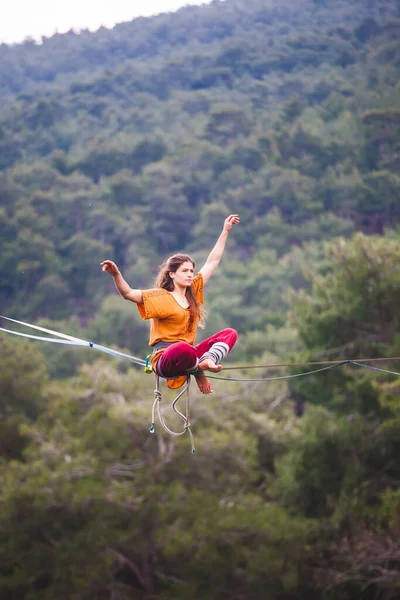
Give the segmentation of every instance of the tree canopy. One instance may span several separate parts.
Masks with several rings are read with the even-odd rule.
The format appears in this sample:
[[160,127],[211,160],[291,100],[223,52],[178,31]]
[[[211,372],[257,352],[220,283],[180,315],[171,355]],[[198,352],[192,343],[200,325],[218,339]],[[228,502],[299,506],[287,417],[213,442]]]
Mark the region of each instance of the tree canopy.
[[[227,214],[240,213],[241,224],[229,238],[223,261],[206,290],[207,326],[201,337],[230,325],[239,331],[239,343],[229,359],[233,365],[373,358],[399,357],[400,235],[399,117],[400,11],[396,0],[225,0],[102,29],[0,46],[0,307],[3,315],[37,323],[145,357],[149,331],[133,304],[124,302],[98,264],[106,258],[115,260],[132,288],[152,288],[159,263],[174,251],[190,252],[199,268],[213,246]],[[396,600],[400,581],[399,526],[399,378],[392,373],[348,365],[309,377],[267,382],[216,381],[214,398],[194,396],[192,421],[198,451],[192,456],[184,439],[149,433],[153,379],[125,362],[82,349],[14,340],[0,333],[0,597],[15,600],[143,600],[158,599],[247,600]],[[231,378],[295,375],[303,369],[226,371]],[[399,373],[398,363],[381,361],[380,368]]]

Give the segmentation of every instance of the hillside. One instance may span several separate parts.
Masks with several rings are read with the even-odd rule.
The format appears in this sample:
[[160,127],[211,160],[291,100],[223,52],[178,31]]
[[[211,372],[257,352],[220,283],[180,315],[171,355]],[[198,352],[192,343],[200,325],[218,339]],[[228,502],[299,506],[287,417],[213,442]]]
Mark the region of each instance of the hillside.
[[356,28],[367,18],[385,22],[398,15],[398,6],[391,0],[382,0],[377,4],[370,0],[352,3],[328,0],[301,0],[297,3],[287,0],[281,2],[252,0],[248,3],[238,0],[223,1],[215,0],[210,5],[199,7],[186,7],[173,14],[166,14],[151,18],[140,18],[117,26],[111,30],[103,28],[94,33],[88,32],[59,34],[43,39],[40,45],[28,40],[24,43],[16,46],[1,45],[0,91],[3,102],[21,92],[31,85],[63,82],[67,74],[73,77],[79,72],[92,74],[95,69],[113,69],[130,60],[150,63],[176,50],[199,53],[218,50],[222,43],[242,39],[249,43],[254,34],[262,44],[266,37],[277,40],[284,38],[295,30],[298,35],[312,31],[324,32],[339,26]]
[[[358,231],[380,234],[397,223],[400,215],[398,169],[400,26],[397,2],[317,2],[308,0],[279,2],[239,2],[227,0],[121,25],[91,33],[57,35],[36,46],[31,42],[1,49],[0,173],[1,195],[0,300],[5,312],[28,318],[64,319],[77,315],[83,326],[92,320],[113,288],[99,271],[98,263],[107,256],[115,259],[134,286],[150,286],[157,266],[165,255],[185,247],[201,261],[219,232],[225,214],[239,212],[243,221],[227,252],[226,270],[210,288],[210,311],[221,324],[237,322],[242,334],[286,323],[286,290],[307,285],[302,270],[308,255],[312,261],[319,252],[306,246]],[[233,292],[230,303],[222,311],[217,298],[229,282]],[[135,336],[134,351],[144,348],[145,334]],[[304,258],[288,259],[293,247],[301,249]],[[234,259],[246,262],[243,273]],[[115,332],[117,338],[125,328],[120,324]],[[239,318],[247,306],[246,319]]]
[[[400,364],[400,8],[396,0],[215,0],[210,4],[78,35],[71,33],[0,49],[0,313],[144,356],[148,353],[148,323],[141,320],[134,305],[118,297],[110,277],[100,271],[100,260],[115,259],[132,287],[152,287],[158,265],[170,253],[185,249],[201,266],[229,213],[238,212],[242,220],[230,235],[224,257],[206,289],[207,326],[199,337],[229,326],[239,330],[239,340],[224,366],[223,381],[212,380],[214,393],[205,397],[192,384],[190,421],[197,449],[193,456],[188,438],[165,435],[157,420],[155,436],[148,433],[155,378],[127,362],[91,350],[0,335],[0,599],[21,600],[398,600],[400,575]],[[179,428],[168,405],[173,396],[162,383],[164,414],[170,428]]]

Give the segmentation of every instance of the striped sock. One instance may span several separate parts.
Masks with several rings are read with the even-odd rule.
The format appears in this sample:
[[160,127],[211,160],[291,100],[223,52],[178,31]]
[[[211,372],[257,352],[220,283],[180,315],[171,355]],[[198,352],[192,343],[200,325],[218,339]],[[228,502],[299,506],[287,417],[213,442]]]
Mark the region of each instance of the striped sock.
[[215,342],[211,347],[208,352],[206,352],[200,357],[199,363],[206,359],[210,358],[215,364],[219,364],[224,357],[226,356],[230,349],[227,343],[221,342]]

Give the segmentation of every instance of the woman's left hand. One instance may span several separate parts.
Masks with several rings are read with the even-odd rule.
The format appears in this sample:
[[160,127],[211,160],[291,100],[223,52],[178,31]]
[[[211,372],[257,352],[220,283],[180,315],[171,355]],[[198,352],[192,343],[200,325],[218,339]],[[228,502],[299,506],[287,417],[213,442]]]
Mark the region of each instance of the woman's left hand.
[[240,219],[238,215],[237,214],[233,214],[226,218],[224,224],[224,230],[228,231],[229,232],[234,224],[238,224],[240,221]]

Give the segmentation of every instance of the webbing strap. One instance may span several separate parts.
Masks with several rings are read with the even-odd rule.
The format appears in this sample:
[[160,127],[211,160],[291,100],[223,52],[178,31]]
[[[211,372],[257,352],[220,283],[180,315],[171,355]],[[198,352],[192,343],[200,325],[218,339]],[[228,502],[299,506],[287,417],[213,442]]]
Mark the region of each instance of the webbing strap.
[[146,362],[142,359],[95,343],[49,329],[10,318],[0,315],[0,318],[41,332],[57,336],[59,339],[46,337],[42,337],[29,334],[26,334],[0,327],[0,331],[3,331],[21,337],[54,343],[65,344],[79,346],[84,346],[96,349],[110,355],[126,359],[141,366],[145,366]]

